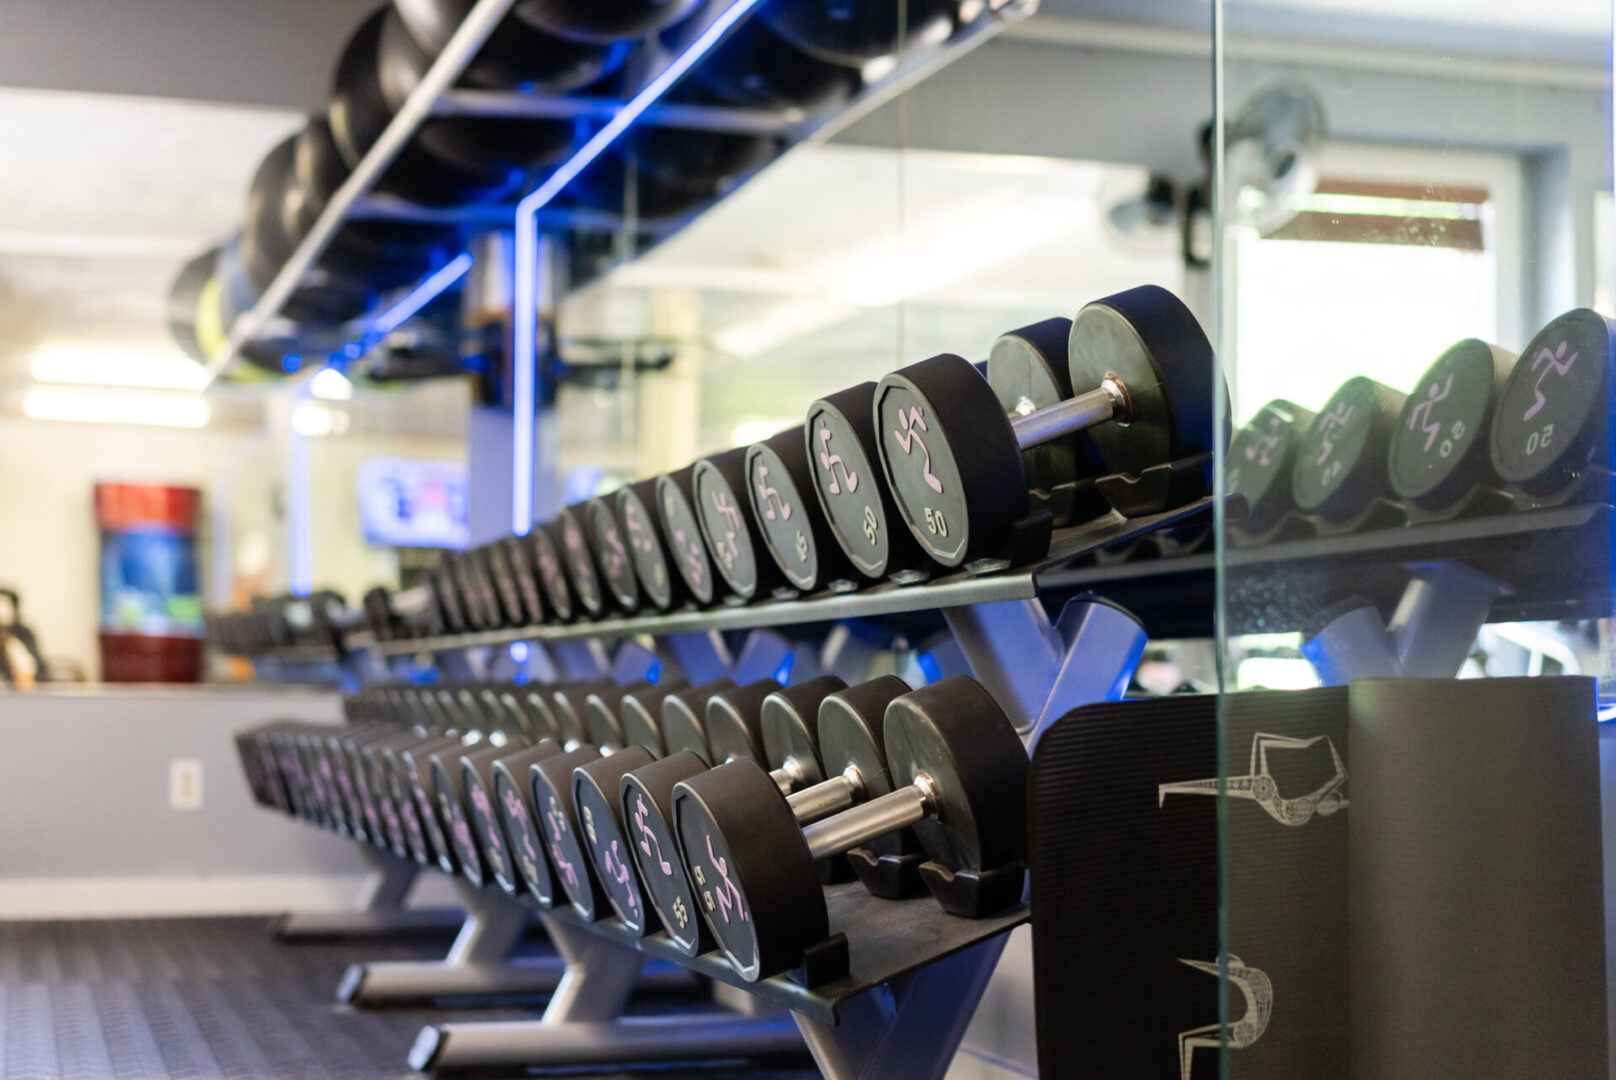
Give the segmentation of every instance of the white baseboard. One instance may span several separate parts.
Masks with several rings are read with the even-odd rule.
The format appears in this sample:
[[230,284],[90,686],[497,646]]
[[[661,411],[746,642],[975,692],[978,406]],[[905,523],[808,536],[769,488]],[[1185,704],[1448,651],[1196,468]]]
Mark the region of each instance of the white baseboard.
[[0,920],[71,919],[271,914],[289,911],[333,911],[352,907],[366,879],[365,875],[307,875],[273,874],[206,877],[155,877],[41,878],[0,880]]

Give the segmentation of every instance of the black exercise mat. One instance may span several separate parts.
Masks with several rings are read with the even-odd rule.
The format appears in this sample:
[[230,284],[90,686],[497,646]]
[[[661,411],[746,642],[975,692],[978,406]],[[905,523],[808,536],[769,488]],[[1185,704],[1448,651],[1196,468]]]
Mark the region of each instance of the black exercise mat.
[[[1186,695],[1084,707],[1057,722],[1038,743],[1030,783],[1033,930],[1040,1072],[1047,1077],[1217,1078],[1218,966],[1217,706],[1215,697]],[[1346,814],[1346,690],[1331,688],[1304,692],[1249,692],[1229,697],[1228,887],[1231,1074],[1243,1078],[1346,1077]]]
[[1473,680],[1369,680],[1351,686],[1350,711],[1356,791],[1349,819],[1352,1050],[1355,1078],[1454,1077],[1604,1077],[1607,1073],[1605,953],[1599,751],[1594,680],[1575,676]]

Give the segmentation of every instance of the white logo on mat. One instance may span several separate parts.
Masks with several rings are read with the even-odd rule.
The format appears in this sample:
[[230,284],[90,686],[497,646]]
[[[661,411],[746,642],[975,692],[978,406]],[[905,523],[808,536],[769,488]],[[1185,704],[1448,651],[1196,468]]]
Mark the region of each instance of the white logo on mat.
[[[1274,819],[1284,825],[1302,826],[1316,815],[1327,816],[1347,807],[1348,801],[1342,789],[1347,779],[1346,769],[1339,753],[1327,735],[1306,739],[1258,733],[1253,738],[1250,766],[1245,776],[1228,776],[1225,790],[1230,797],[1255,801]],[[1323,742],[1327,747],[1334,770],[1332,777],[1312,792],[1295,798],[1286,798],[1281,795],[1269,767],[1269,750],[1303,751]],[[1158,786],[1158,806],[1171,794],[1217,795],[1219,787],[1218,778],[1163,784]]]

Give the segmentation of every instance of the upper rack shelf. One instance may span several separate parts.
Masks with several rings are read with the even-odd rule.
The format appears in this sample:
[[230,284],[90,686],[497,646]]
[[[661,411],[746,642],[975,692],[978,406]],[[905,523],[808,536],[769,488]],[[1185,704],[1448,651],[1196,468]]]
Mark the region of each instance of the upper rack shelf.
[[[515,0],[479,0],[368,153],[347,178],[256,304],[233,321],[226,339],[209,359],[207,374],[211,386],[237,363],[243,347],[277,329],[279,312],[347,219],[363,218],[456,222],[492,228],[512,228],[514,211],[512,204],[480,205],[443,210],[418,207],[398,199],[370,196],[371,189],[423,122],[435,115],[568,118],[605,123],[669,70],[676,59],[654,37],[646,38],[619,99],[461,89],[453,86]],[[635,123],[702,130],[777,136],[793,144],[824,140],[995,35],[1000,29],[1035,12],[1038,0],[991,0],[940,45],[906,48],[877,76],[868,71],[862,88],[846,102],[820,109],[763,109],[665,103],[653,104]],[[545,226],[618,227],[623,219],[594,210],[542,211],[540,221]],[[356,343],[370,338],[374,323],[392,306],[384,302],[330,337]],[[713,25],[738,6],[750,7],[755,0],[712,3],[693,17],[693,32]],[[656,241],[676,232],[702,213],[701,209],[681,217],[646,224],[641,233]]]

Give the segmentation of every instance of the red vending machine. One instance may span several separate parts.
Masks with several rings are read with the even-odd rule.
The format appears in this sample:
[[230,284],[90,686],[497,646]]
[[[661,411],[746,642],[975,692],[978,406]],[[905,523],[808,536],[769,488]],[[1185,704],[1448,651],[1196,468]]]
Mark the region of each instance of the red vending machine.
[[200,682],[203,670],[203,622],[197,556],[197,529],[202,495],[197,489],[138,484],[105,483],[95,486],[95,508],[100,541],[100,635],[102,680],[106,682]]

